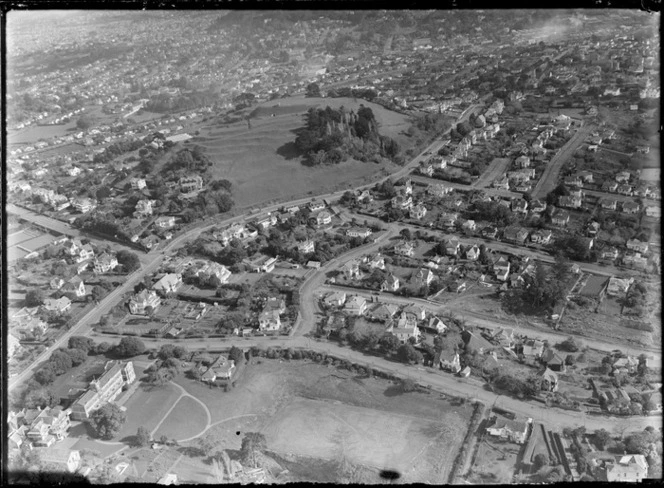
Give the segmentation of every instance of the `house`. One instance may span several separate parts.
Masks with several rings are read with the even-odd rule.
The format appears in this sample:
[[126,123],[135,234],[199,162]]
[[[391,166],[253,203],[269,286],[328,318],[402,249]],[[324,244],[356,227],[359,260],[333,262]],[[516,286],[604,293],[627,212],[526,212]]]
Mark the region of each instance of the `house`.
[[297,244],[297,248],[300,253],[306,254],[313,253],[315,250],[315,242],[312,240],[308,239]]
[[404,210],[408,209],[412,207],[413,203],[411,195],[397,195],[391,199],[391,204],[392,208],[400,209]]
[[281,325],[280,319],[280,315],[278,310],[263,310],[259,315],[259,330],[275,331],[280,329]]
[[582,207],[582,198],[578,196],[572,195],[563,195],[559,197],[558,203],[560,207],[569,208],[574,208],[574,209]]
[[49,285],[50,289],[55,290],[59,290],[66,283],[63,279],[59,277],[55,277],[50,281]]
[[508,178],[504,177],[504,178],[494,180],[491,185],[494,188],[498,189],[509,190],[509,182]]
[[581,187],[583,186],[583,181],[578,175],[576,176],[569,176],[565,178],[564,179],[564,183],[566,186]]
[[252,271],[257,273],[264,272],[268,273],[273,271],[275,267],[277,259],[274,257],[265,256],[261,256],[253,261],[246,261],[246,264],[248,264]]
[[365,310],[366,312],[367,304],[366,299],[360,296],[352,296],[346,303],[344,309],[349,314],[358,316],[364,314]]
[[94,269],[95,274],[103,274],[113,270],[119,264],[115,255],[112,255],[104,252],[95,258],[93,263]]
[[367,265],[368,263],[369,268],[374,269],[379,269],[384,270],[385,268],[385,261],[384,257],[380,254],[377,254],[377,255],[369,259]]
[[661,207],[659,206],[655,206],[651,205],[645,207],[645,212],[646,216],[654,218],[661,218]]
[[395,245],[394,250],[395,254],[405,256],[412,257],[414,254],[414,246],[412,242],[406,241],[401,241]]
[[649,248],[649,244],[646,242],[642,242],[636,239],[631,239],[626,242],[626,245],[627,249],[638,252],[645,253],[647,252]]
[[596,237],[599,232],[602,226],[598,223],[600,222],[592,221],[587,225],[586,232],[590,237]]
[[153,200],[142,199],[137,202],[135,209],[134,214],[133,214],[135,218],[141,218],[151,216],[153,212]]
[[623,184],[618,186],[617,190],[616,190],[619,194],[627,196],[632,196],[634,192],[632,186],[627,184]]
[[648,259],[644,256],[643,256],[638,251],[634,253],[626,253],[623,257],[623,264],[632,268],[644,270],[647,266]]
[[375,320],[379,320],[385,322],[390,321],[398,311],[399,307],[394,304],[379,304],[369,315]]
[[429,330],[434,331],[438,334],[444,333],[448,328],[446,324],[438,317],[435,316],[430,318],[428,322],[423,327]]
[[71,302],[69,298],[64,296],[58,299],[53,299],[49,298],[44,300],[43,306],[45,311],[51,311],[59,313],[63,313],[67,311],[71,306]]
[[331,214],[327,211],[324,210],[319,213],[318,213],[315,218],[317,227],[318,226],[327,225],[331,223],[332,218]]
[[491,239],[495,239],[498,233],[498,229],[492,226],[488,226],[483,228],[481,233],[482,237]]
[[612,276],[609,280],[606,293],[611,296],[622,295],[627,292],[634,281],[634,278],[619,278]]
[[626,201],[628,202],[623,202],[622,208],[622,212],[628,214],[637,214],[640,210],[640,206],[638,203],[630,201]]
[[442,350],[444,351],[437,352],[434,356],[433,364],[436,365],[437,364],[440,369],[453,373],[457,373],[461,370],[459,353],[455,350]]
[[568,211],[564,210],[557,210],[551,218],[552,225],[561,226],[565,226],[569,223],[570,215]]
[[147,315],[146,307],[151,307],[153,310],[160,306],[161,302],[160,298],[154,290],[149,290],[145,289],[140,292],[132,296],[129,302],[129,308],[131,313],[134,314]]
[[500,344],[500,345],[511,349],[513,347],[515,338],[514,329],[505,329],[501,327],[492,337],[492,341],[493,340]]
[[171,228],[175,226],[175,217],[171,216],[161,216],[154,220],[154,226],[158,227],[159,228],[166,229]]
[[525,156],[519,156],[514,162],[515,166],[519,168],[529,168],[531,163],[530,158],[524,155]]
[[62,293],[68,293],[75,294],[75,296],[80,297],[85,296],[86,292],[85,285],[82,279],[78,276],[73,276],[69,281],[65,283],[61,289]]
[[466,220],[462,225],[462,229],[464,230],[471,231],[475,231],[476,229],[476,222],[473,220]]
[[516,226],[509,226],[504,229],[503,240],[511,243],[524,245],[525,241],[528,236],[528,232],[526,229]]
[[500,418],[496,417],[491,425],[487,427],[487,432],[489,435],[502,438],[518,444],[524,444],[526,440],[528,432],[528,422],[516,421],[501,417]]
[[528,210],[528,203],[526,200],[520,199],[516,199],[511,201],[511,211],[515,213],[527,214]]
[[142,178],[135,178],[135,177],[130,179],[130,184],[132,189],[135,190],[140,190],[146,187],[146,180]]
[[181,176],[178,182],[180,189],[181,193],[190,193],[199,191],[203,189],[203,178],[199,175]]
[[601,190],[605,192],[616,192],[616,191],[618,187],[618,183],[614,181],[610,181],[608,180],[602,183]]
[[421,204],[417,204],[410,209],[409,213],[411,218],[413,218],[419,220],[423,218],[426,214],[427,210],[425,206]]
[[538,374],[540,380],[541,390],[549,392],[553,392],[557,391],[558,387],[558,375],[553,371],[547,367],[542,372]]
[[353,259],[354,260],[349,261],[345,263],[341,270],[347,280],[357,279],[361,279],[363,275],[360,269],[359,262]]
[[648,463],[644,455],[640,454],[628,454],[630,455],[617,456],[615,462],[605,464],[605,473],[607,482],[627,482],[638,483],[648,476]]
[[531,234],[530,238],[531,242],[540,244],[544,245],[548,245],[551,241],[552,235],[552,231],[547,229],[539,229]]
[[165,275],[155,283],[152,287],[153,290],[157,292],[161,296],[166,296],[171,293],[175,293],[182,284],[182,275],[179,273],[170,273]]
[[417,343],[420,338],[420,332],[417,326],[404,324],[403,325],[399,323],[397,327],[392,326],[388,327],[386,331],[391,333],[396,336],[398,340],[404,343],[408,342],[410,338],[414,338]]
[[392,274],[391,274],[381,283],[380,287],[381,291],[389,291],[393,292],[398,290],[400,286],[399,278]]
[[178,483],[178,478],[176,474],[170,473],[165,473],[157,482],[157,484],[162,485],[177,485]]
[[630,356],[622,357],[617,359],[612,365],[613,370],[612,373],[614,375],[622,373],[628,374],[632,374],[636,373],[639,363],[638,359]]
[[419,287],[424,286],[428,286],[435,278],[434,273],[428,268],[420,268],[418,271],[414,272],[411,278],[411,281],[414,285]]
[[472,333],[471,331],[465,330],[461,332],[461,336],[464,342],[466,352],[476,351],[481,354],[493,350],[495,346],[480,336]]
[[423,161],[420,165],[419,169],[418,169],[420,174],[427,176],[432,176],[434,172],[434,169],[432,165],[424,162]]
[[346,231],[346,235],[350,237],[354,237],[365,238],[371,235],[372,233],[371,229],[366,228],[352,227]]
[[280,298],[272,296],[266,299],[262,310],[277,310],[282,315],[286,310],[286,305],[284,300]]
[[559,372],[565,372],[566,366],[563,358],[557,353],[551,349],[546,349],[543,353],[540,359],[542,363],[547,365],[547,367],[554,371]]
[[615,181],[619,183],[625,183],[629,181],[631,177],[630,173],[626,171],[623,171],[618,173],[615,177]]
[[190,265],[185,272],[184,276],[189,278],[194,277],[198,278],[199,284],[206,286],[217,287],[228,282],[229,279],[232,274],[225,266],[212,261],[198,260],[190,264]]
[[456,213],[449,213],[445,212],[445,213],[440,214],[439,218],[440,220],[440,225],[447,228],[454,227],[458,219],[458,214]]
[[346,299],[346,293],[343,291],[336,291],[338,292],[333,292],[324,298],[324,303],[328,306],[340,307],[345,303]]
[[366,202],[370,203],[374,200],[373,197],[369,191],[370,190],[363,190],[359,195],[357,198],[359,202]]
[[449,187],[442,184],[435,184],[431,185],[427,188],[427,193],[437,197],[443,197],[454,190],[452,187]]
[[82,213],[87,213],[97,207],[95,201],[89,198],[79,198],[75,199],[73,205],[76,210]]
[[426,316],[426,311],[421,307],[414,305],[409,305],[403,309],[402,314],[405,317],[416,322],[420,321],[425,320]]
[[215,361],[201,376],[201,381],[212,383],[216,382],[217,379],[231,379],[236,369],[235,362],[234,360],[229,359],[222,355],[219,355]]
[[467,286],[466,282],[462,280],[456,280],[448,284],[448,291],[455,293],[460,293],[466,290]]
[[506,281],[508,278],[510,270],[510,262],[504,257],[502,256],[496,260],[493,265],[493,269],[497,279],[501,281]]
[[602,250],[601,255],[600,255],[602,259],[613,260],[617,259],[617,258],[619,254],[618,249],[614,247],[606,247]]
[[594,181],[594,176],[592,172],[586,171],[581,171],[577,173],[577,176],[585,183],[593,183]]
[[469,261],[474,261],[478,259],[480,255],[480,250],[478,246],[477,245],[473,245],[473,246],[467,249],[466,250],[465,255],[466,253],[466,259],[471,260]]
[[323,202],[313,201],[308,204],[308,206],[311,212],[316,212],[324,209],[325,208],[325,204]]
[[521,353],[526,357],[533,357],[538,358],[542,355],[544,348],[544,343],[538,340],[532,339],[526,339],[520,346]]
[[63,470],[65,470],[70,473],[74,472],[79,468],[81,459],[80,452],[77,450],[71,450],[66,448],[46,447],[36,448],[40,461],[46,464],[52,464]]
[[460,242],[455,238],[453,238],[446,241],[445,246],[446,254],[450,256],[456,256],[459,250],[460,246]]

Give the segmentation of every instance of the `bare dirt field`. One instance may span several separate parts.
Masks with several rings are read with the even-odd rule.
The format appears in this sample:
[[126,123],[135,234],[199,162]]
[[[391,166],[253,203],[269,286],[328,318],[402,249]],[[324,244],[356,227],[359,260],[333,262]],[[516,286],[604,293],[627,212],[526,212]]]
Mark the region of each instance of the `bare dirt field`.
[[[339,465],[352,464],[368,473],[377,469],[392,469],[400,472],[404,482],[445,483],[455,457],[463,440],[472,411],[472,405],[419,392],[402,394],[397,386],[385,380],[361,378],[347,371],[303,361],[288,361],[253,359],[240,383],[230,392],[209,388],[182,377],[175,380],[207,405],[212,415],[212,427],[206,432],[220,441],[220,448],[239,449],[243,432],[260,431],[267,437],[267,450],[298,465],[298,481],[339,481]],[[318,460],[316,464],[329,467],[325,473],[307,467],[314,458]]]
[[363,182],[370,182],[368,178],[385,170],[391,172],[399,168],[392,163],[359,162],[352,159],[338,165],[319,167],[307,167],[301,164],[300,157],[294,149],[295,130],[305,125],[304,115],[310,107],[329,106],[335,108],[342,105],[349,109],[357,110],[361,102],[372,108],[379,124],[381,133],[394,138],[402,145],[406,144],[403,136],[398,135],[410,125],[407,117],[366,101],[355,102],[351,99],[290,98],[266,102],[255,109],[256,116],[251,119],[251,130],[245,122],[203,126],[199,137],[192,141],[207,149],[208,155],[215,164],[212,170],[216,178],[226,178],[234,184],[234,195],[237,205],[242,206],[270,201],[292,195],[306,196],[308,192],[315,192],[324,190],[333,191],[349,185],[355,186]]
[[515,470],[520,446],[516,444],[484,438],[481,442],[475,460],[468,477],[467,481],[472,484],[511,484]]

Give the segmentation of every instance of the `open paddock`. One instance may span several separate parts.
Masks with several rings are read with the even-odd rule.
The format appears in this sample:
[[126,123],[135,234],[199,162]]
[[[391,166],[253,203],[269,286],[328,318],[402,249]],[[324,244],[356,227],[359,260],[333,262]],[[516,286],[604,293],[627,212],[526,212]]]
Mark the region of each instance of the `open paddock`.
[[154,438],[159,439],[163,434],[170,439],[183,440],[204,431],[207,426],[207,417],[205,411],[199,402],[190,397],[182,397],[175,406],[175,407],[167,416],[154,434]]
[[154,387],[140,385],[124,405],[126,408],[126,421],[123,425],[116,439],[126,439],[135,436],[137,431],[138,427],[142,426],[152,431],[164,417],[180,395],[180,391],[170,383],[160,387]]

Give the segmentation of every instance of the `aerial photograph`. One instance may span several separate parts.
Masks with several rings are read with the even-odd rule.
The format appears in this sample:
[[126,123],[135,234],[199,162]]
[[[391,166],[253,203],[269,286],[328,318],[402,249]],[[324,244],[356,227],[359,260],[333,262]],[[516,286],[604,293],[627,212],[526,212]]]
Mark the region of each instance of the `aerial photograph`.
[[655,482],[662,477],[662,371],[660,13],[636,8],[555,9],[315,10],[303,2],[295,9],[13,10],[4,12],[4,80],[3,291],[4,407],[3,483],[22,485],[146,483],[151,484],[546,484],[564,482]]

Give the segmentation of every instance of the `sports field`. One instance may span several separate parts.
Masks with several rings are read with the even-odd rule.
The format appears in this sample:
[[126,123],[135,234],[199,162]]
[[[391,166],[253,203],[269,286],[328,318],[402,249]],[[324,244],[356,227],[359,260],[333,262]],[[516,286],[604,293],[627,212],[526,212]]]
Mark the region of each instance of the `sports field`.
[[207,418],[206,413],[201,405],[197,401],[190,397],[183,397],[178,402],[162,423],[158,428],[153,437],[157,439],[164,435],[170,439],[174,439],[179,440],[191,437],[204,431],[207,426]]
[[337,165],[311,168],[302,165],[293,143],[296,137],[295,130],[303,126],[305,122],[304,115],[309,108],[319,106],[337,108],[342,105],[349,109],[357,110],[361,103],[372,108],[379,124],[381,133],[394,138],[403,146],[408,138],[399,134],[407,129],[410,123],[407,117],[366,101],[349,99],[331,99],[294,97],[266,102],[254,109],[250,129],[245,121],[228,125],[220,124],[202,126],[200,136],[193,141],[207,149],[207,154],[215,164],[213,168],[214,178],[226,178],[234,184],[234,197],[238,206],[257,204],[293,195],[304,197],[310,192],[331,191],[339,190],[350,184],[354,186],[368,182],[370,177],[384,170],[393,172],[399,167],[389,162],[379,164],[352,160]]
[[126,409],[126,421],[123,425],[121,430],[114,440],[118,440],[137,435],[136,434],[138,427],[142,426],[152,431],[164,417],[168,411],[174,404],[180,393],[173,385],[167,384],[161,387],[154,388],[139,386],[133,394],[125,404]]

